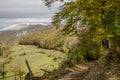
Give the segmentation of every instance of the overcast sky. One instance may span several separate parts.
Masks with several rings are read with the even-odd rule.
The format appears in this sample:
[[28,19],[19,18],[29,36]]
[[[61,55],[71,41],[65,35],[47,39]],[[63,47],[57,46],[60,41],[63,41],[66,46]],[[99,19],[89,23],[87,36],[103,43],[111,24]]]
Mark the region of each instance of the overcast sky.
[[58,9],[58,5],[59,7],[61,3],[59,2],[55,3],[51,8],[52,9],[48,9],[43,3],[42,0],[0,0],[0,27],[6,26],[6,25],[14,23],[15,25],[15,23],[19,23],[32,22],[30,23],[35,22],[46,22],[46,23],[51,21],[51,19],[54,14]]

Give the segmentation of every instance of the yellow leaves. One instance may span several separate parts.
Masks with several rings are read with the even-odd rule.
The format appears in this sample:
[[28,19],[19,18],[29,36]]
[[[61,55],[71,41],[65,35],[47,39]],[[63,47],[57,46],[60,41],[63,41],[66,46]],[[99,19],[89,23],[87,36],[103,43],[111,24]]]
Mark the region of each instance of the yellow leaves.
[[20,68],[14,72],[16,73],[14,74],[23,74],[24,72],[25,71],[21,68]]
[[97,28],[95,32],[93,33],[97,36],[98,35],[104,34],[104,32],[105,32],[103,28]]
[[105,35],[104,36],[105,32],[103,28],[98,28],[94,33],[93,37],[94,36],[92,39],[92,41],[94,41],[98,43],[100,43],[103,38]]
[[63,46],[62,49],[63,52],[68,53],[69,51],[69,49],[65,46]]
[[21,39],[20,44],[25,44],[29,45],[27,44],[31,45],[35,45],[42,48],[53,49],[57,49],[57,47],[60,47],[63,42],[63,35],[62,37],[60,33],[59,35],[59,31],[54,28],[50,28],[52,29],[48,29],[41,31],[43,32],[35,33],[28,35]]
[[93,3],[94,0],[89,0],[90,5],[92,3]]
[[110,34],[105,32],[106,31],[102,28],[100,28],[96,29],[96,31],[92,34],[94,34],[92,39],[91,40],[97,43],[100,43],[102,39],[106,38],[107,39],[111,37],[112,37],[114,36]]
[[107,39],[108,38],[112,37],[114,36],[110,34],[106,34]]
[[91,40],[97,42],[102,39],[101,38],[100,36],[97,36]]
[[103,28],[99,28],[95,31],[98,33],[104,33],[104,29]]

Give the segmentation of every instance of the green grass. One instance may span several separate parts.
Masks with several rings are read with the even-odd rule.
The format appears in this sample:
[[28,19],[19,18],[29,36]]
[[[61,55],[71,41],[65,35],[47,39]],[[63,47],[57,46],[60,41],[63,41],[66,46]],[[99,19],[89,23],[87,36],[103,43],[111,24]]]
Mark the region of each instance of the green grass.
[[[64,53],[58,51],[52,50],[41,49],[34,46],[28,46],[20,45],[16,45],[11,47],[12,54],[7,58],[2,59],[1,62],[2,60],[6,61],[10,60],[9,63],[6,63],[5,68],[5,69],[7,72],[6,76],[13,75],[15,74],[12,72],[12,68],[14,70],[15,65],[18,69],[20,67],[25,73],[25,75],[28,71],[25,63],[25,60],[29,60],[28,61],[33,72],[36,76],[42,76],[44,72],[39,69],[42,68],[46,70],[51,71],[58,68],[61,61],[64,60],[65,56],[66,57]],[[62,59],[52,60],[56,57],[57,57],[60,56],[62,57]],[[10,80],[10,79],[11,78],[7,79]]]

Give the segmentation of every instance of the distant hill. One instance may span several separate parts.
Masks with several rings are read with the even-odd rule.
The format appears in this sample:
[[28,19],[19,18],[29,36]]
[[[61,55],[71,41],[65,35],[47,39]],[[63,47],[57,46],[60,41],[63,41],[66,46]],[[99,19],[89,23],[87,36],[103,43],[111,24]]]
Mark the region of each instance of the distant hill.
[[5,43],[9,44],[13,44],[14,42],[18,42],[20,38],[29,34],[40,31],[41,30],[46,29],[50,27],[49,25],[41,24],[36,24],[25,23],[21,24],[15,24],[5,28],[2,28],[0,31],[0,43],[4,44],[2,43],[7,44]]

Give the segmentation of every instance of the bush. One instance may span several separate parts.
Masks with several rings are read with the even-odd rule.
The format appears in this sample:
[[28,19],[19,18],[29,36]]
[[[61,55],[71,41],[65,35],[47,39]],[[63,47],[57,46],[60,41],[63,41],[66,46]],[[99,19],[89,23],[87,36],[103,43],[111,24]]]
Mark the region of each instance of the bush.
[[68,53],[69,51],[69,50],[65,45],[64,47],[63,45],[62,50],[64,53]]
[[78,44],[77,46],[73,47],[68,54],[68,58],[71,62],[72,64],[76,64],[83,61],[85,57],[86,56],[82,53],[81,52]]
[[103,50],[101,48],[101,41],[99,40],[102,40],[98,38],[100,38],[97,34],[97,39],[95,35],[95,38],[93,34],[95,33],[87,32],[85,32],[81,34],[80,37],[80,43],[76,45],[74,46],[76,47],[74,47],[70,50],[68,54],[68,58],[70,59],[73,64],[76,64],[85,60],[91,61],[92,60],[96,60],[101,56],[101,52],[99,51]]
[[94,44],[94,43],[90,45],[89,44],[90,48],[89,47],[88,52],[86,54],[86,59],[89,60],[97,60],[100,56],[100,48],[98,44]]
[[[90,48],[84,47],[79,44],[80,45],[76,45],[78,46],[72,48],[68,54],[68,58],[71,62],[73,64],[77,64],[86,60],[91,61],[92,60],[96,60],[100,57],[99,48],[100,47],[92,48],[94,47]],[[92,45],[91,44],[91,46],[92,46]]]
[[3,51],[1,47],[0,50],[0,56],[2,56]]

